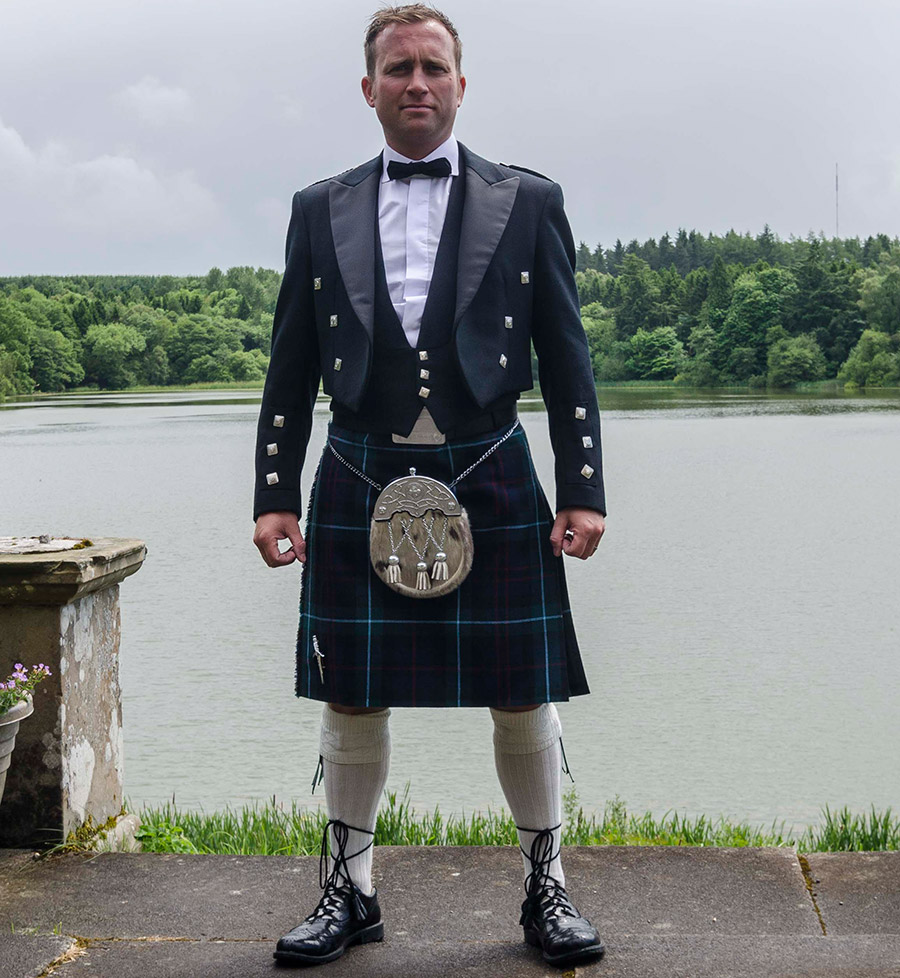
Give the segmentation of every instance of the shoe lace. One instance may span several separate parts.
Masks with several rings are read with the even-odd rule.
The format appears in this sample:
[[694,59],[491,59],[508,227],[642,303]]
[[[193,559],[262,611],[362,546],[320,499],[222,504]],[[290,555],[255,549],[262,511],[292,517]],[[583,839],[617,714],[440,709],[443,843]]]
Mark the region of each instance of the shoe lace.
[[559,856],[560,850],[553,851],[554,832],[561,828],[561,823],[555,826],[538,830],[518,827],[520,831],[525,831],[535,833],[530,853],[520,846],[521,850],[531,864],[531,870],[525,880],[526,899],[523,904],[520,925],[529,925],[539,910],[543,912],[543,916],[568,916],[577,917],[578,913],[573,906],[563,885],[550,875],[550,868],[553,861]]
[[[358,887],[353,884],[348,867],[349,860],[359,856],[374,845],[374,831],[353,827],[338,819],[329,819],[325,824],[320,851],[319,884],[323,891],[323,895],[311,917],[314,918],[333,914],[349,901],[353,915],[357,921],[364,920],[366,913]],[[346,848],[351,830],[372,836],[372,840],[357,852],[347,855]],[[329,838],[333,839],[335,851],[330,853],[333,863],[332,870],[328,874]]]

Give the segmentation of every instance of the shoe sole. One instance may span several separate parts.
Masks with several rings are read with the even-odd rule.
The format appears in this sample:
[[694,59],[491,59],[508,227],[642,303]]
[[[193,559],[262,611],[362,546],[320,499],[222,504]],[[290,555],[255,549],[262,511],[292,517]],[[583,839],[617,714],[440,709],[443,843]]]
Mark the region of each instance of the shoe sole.
[[384,935],[384,923],[378,923],[363,929],[353,935],[343,944],[334,951],[326,955],[313,955],[287,951],[273,951],[273,956],[277,961],[287,964],[307,966],[328,963],[342,956],[347,948],[357,945],[383,941]]
[[600,943],[561,954],[553,955],[544,950],[542,942],[537,932],[530,930],[524,930],[524,939],[530,945],[541,949],[544,960],[551,964],[562,966],[597,959],[603,956],[605,949],[604,945]]

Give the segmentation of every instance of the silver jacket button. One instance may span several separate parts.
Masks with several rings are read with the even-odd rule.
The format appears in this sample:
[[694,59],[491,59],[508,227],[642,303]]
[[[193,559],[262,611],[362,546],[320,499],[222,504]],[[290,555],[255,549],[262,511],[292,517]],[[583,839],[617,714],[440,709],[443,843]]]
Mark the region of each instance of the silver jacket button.
[[273,456],[278,454],[278,447],[277,443],[271,443],[266,446],[267,456]]
[[586,479],[590,479],[594,472],[594,468],[586,464],[582,467],[581,472],[582,476]]
[[591,436],[583,436],[582,439],[583,447],[589,449],[593,447],[593,442]]
[[275,415],[273,421],[273,426],[279,428],[284,426],[284,422],[285,420],[284,416]]
[[586,409],[580,406],[575,408],[574,416],[578,420],[582,420],[586,419]]
[[279,479],[278,474],[274,472],[266,474],[266,480],[269,485],[274,485],[278,483]]
[[521,284],[529,284],[530,279],[530,275],[529,271],[522,271],[520,276]]
[[340,371],[342,364],[342,360],[339,358],[335,358],[333,367],[334,371]]

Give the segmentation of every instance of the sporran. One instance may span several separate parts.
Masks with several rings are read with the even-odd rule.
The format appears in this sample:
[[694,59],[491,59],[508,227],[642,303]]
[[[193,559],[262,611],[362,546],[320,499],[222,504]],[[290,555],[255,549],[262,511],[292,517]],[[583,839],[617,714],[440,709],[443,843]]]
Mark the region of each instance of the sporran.
[[372,566],[381,580],[398,593],[417,598],[438,597],[454,590],[464,581],[472,566],[474,548],[469,518],[450,488],[439,480],[418,475],[413,467],[408,475],[392,481],[377,498],[370,529],[369,547]]

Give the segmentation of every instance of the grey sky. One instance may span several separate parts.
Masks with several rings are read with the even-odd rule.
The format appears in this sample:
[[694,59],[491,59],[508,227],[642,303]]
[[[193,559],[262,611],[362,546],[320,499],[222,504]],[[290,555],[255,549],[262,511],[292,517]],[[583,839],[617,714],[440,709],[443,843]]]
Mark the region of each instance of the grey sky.
[[[542,171],[562,183],[575,238],[605,245],[690,228],[758,232],[767,221],[781,236],[834,229],[834,163],[841,164],[841,235],[900,234],[900,74],[896,69],[900,5],[893,0],[559,0],[450,0],[442,5],[461,31],[468,88],[455,128],[459,138],[482,155]],[[280,268],[292,191],[370,158],[381,149],[380,128],[360,92],[363,26],[378,0],[243,0],[0,0],[0,273],[197,273],[241,263]]]

